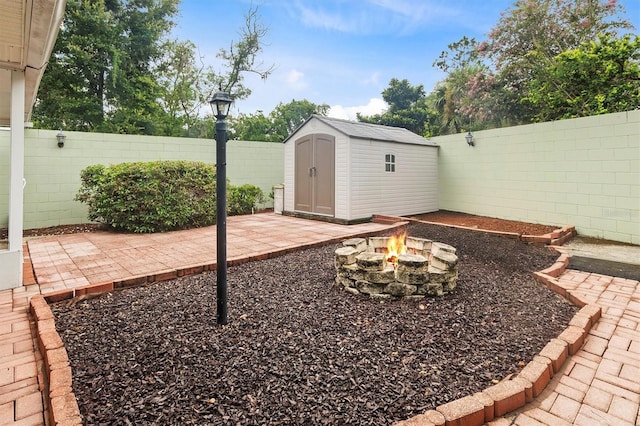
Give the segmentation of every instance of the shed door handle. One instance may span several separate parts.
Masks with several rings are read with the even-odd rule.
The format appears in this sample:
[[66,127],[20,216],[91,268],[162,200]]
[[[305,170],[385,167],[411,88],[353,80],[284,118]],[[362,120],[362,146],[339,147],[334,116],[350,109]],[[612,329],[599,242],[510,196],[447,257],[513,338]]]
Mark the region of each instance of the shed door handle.
[[309,170],[309,176],[312,177],[316,175],[316,169],[315,167],[311,167]]

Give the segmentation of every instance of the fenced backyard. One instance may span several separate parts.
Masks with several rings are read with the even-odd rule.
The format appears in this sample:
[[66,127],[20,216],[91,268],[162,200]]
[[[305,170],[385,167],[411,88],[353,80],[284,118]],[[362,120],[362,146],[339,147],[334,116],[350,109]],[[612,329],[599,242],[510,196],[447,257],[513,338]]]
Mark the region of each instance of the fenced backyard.
[[[439,145],[438,164],[439,209],[528,222],[559,225],[574,224],[579,234],[640,245],[640,110],[621,113],[474,132],[475,147],[468,146],[462,134],[432,138]],[[172,160],[193,160],[215,163],[214,140],[154,137],[68,132],[64,148],[57,148],[56,131],[27,129],[25,136],[25,184],[24,229],[86,222],[86,207],[73,199],[80,185],[80,170],[91,164],[108,164],[131,161]],[[284,181],[283,144],[262,142],[228,141],[228,178],[234,186],[246,183],[257,185],[268,195],[274,186]],[[9,158],[9,134],[0,130],[0,227],[7,227]]]

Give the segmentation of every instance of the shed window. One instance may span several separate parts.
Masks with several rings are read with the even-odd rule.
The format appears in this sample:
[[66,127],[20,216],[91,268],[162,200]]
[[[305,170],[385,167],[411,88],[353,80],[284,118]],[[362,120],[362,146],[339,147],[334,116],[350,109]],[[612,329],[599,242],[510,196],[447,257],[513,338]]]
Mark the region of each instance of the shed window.
[[395,155],[393,154],[386,154],[385,157],[385,171],[388,172],[395,172]]

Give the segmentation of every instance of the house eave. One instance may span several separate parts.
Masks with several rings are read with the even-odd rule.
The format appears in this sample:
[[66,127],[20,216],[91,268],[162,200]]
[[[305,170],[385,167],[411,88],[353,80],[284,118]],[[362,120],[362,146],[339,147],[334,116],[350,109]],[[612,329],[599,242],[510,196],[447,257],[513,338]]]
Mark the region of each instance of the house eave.
[[35,101],[39,84],[54,46],[62,21],[67,0],[2,0],[2,6],[3,12],[0,16],[0,125],[5,126],[10,125],[11,81],[12,72],[25,72],[25,87],[24,100],[25,106],[24,121],[28,123]]

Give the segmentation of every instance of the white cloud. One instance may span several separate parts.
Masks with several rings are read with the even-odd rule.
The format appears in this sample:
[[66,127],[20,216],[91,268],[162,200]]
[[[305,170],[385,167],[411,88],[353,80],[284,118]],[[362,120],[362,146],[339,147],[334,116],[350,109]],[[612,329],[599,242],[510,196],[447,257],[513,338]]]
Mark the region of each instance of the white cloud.
[[388,13],[395,14],[416,20],[425,19],[428,17],[443,13],[447,10],[431,2],[426,2],[422,0],[369,0],[369,3],[380,8]]
[[362,83],[364,85],[370,85],[376,87],[380,86],[381,85],[380,78],[380,72],[377,71],[372,73],[369,77],[363,80]]
[[306,89],[308,85],[304,78],[304,73],[301,72],[293,68],[286,76],[286,81],[289,87],[295,90],[301,90]]
[[335,30],[342,32],[350,32],[350,25],[345,20],[345,18],[335,13],[317,9],[313,10],[300,4],[297,4],[301,20],[304,25],[311,27],[321,28]]
[[300,1],[295,3],[295,11],[303,25],[313,28],[321,28],[340,32],[356,34],[380,34],[397,33],[407,34],[426,25],[432,25],[444,19],[448,19],[458,14],[457,10],[449,6],[444,6],[434,0],[429,1],[421,0],[367,0],[360,3],[346,3],[338,1],[322,2],[306,2]]
[[346,107],[341,105],[337,105],[331,106],[328,115],[330,117],[355,121],[357,120],[357,113],[367,116],[376,114],[380,114],[387,110],[388,106],[384,100],[377,98],[371,98],[366,105]]

